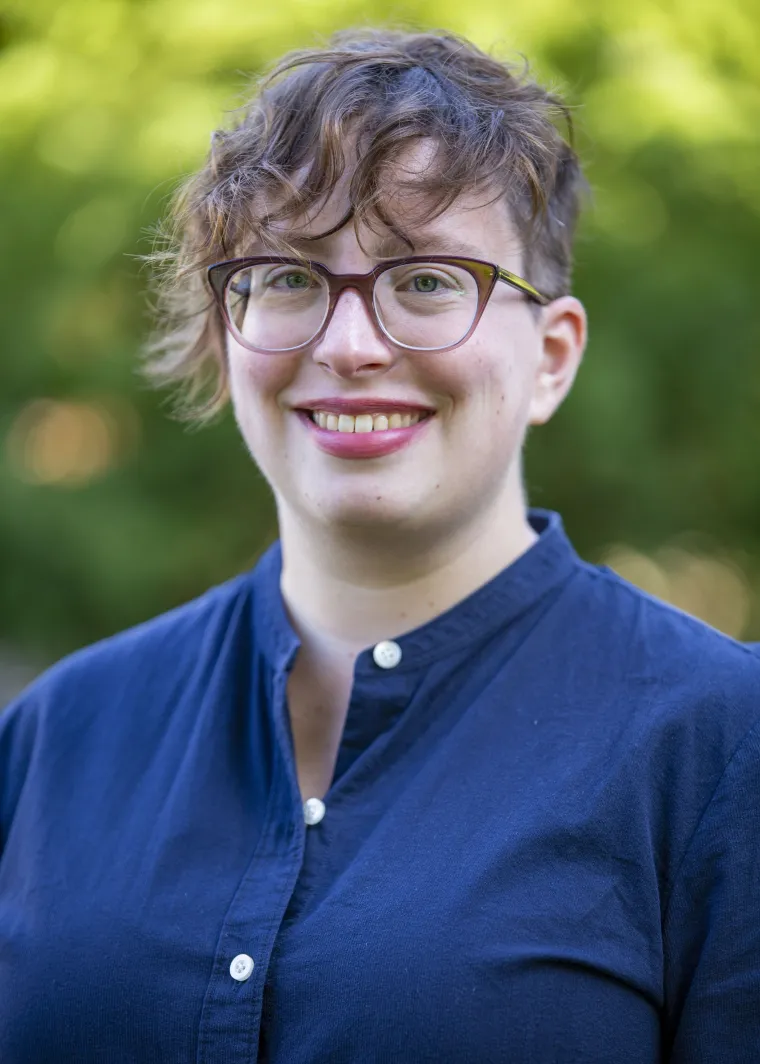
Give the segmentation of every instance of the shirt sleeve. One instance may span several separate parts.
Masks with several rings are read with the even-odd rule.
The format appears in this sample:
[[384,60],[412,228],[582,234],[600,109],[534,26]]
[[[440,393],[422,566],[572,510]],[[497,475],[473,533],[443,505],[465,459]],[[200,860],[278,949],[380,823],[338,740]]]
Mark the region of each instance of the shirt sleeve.
[[756,725],[745,737],[730,760],[699,823],[677,873],[663,925],[666,964],[665,979],[665,1060],[672,1064],[753,1064],[760,1060],[760,725]]
[[36,684],[0,711],[0,862],[21,791],[27,777],[32,756],[37,728],[37,711]]

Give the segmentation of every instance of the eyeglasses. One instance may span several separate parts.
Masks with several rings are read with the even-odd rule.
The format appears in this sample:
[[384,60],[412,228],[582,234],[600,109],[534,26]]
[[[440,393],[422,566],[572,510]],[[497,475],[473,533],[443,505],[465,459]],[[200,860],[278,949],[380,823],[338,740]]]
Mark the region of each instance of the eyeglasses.
[[214,264],[206,270],[210,287],[229,331],[241,346],[260,353],[293,352],[319,340],[327,329],[340,294],[348,287],[357,290],[377,328],[395,346],[416,351],[449,351],[459,346],[473,334],[497,282],[503,281],[542,306],[552,301],[523,279],[497,265],[480,260],[441,256],[412,257],[389,260],[364,274],[334,274],[321,263],[273,256],[239,258]]

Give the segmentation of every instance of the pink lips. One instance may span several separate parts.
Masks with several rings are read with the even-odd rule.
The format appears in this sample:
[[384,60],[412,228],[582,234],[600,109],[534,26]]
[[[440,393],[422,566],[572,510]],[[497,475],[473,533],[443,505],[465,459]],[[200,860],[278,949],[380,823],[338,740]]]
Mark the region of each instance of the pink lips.
[[359,459],[381,457],[399,450],[406,446],[422,432],[433,419],[432,415],[409,427],[368,433],[345,433],[320,428],[305,411],[299,410],[297,415],[305,425],[314,435],[315,441],[322,451],[336,457]]

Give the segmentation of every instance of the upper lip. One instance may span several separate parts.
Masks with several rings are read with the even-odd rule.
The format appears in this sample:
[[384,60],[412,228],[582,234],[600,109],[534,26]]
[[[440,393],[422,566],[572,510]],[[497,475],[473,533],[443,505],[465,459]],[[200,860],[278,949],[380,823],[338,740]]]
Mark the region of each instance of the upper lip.
[[434,413],[435,409],[423,404],[400,400],[367,398],[358,398],[325,398],[305,400],[297,403],[293,408],[299,410],[318,410],[338,414],[366,413],[423,412]]

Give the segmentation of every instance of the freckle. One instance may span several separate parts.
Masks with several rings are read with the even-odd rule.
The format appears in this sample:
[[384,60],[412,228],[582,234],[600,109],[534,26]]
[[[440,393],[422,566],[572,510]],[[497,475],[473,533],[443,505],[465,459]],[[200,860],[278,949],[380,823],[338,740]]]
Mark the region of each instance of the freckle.
[[438,490],[440,487],[440,483],[439,483],[435,485],[435,490]]
[[377,496],[376,499],[378,501],[380,501],[382,498],[382,496]]

